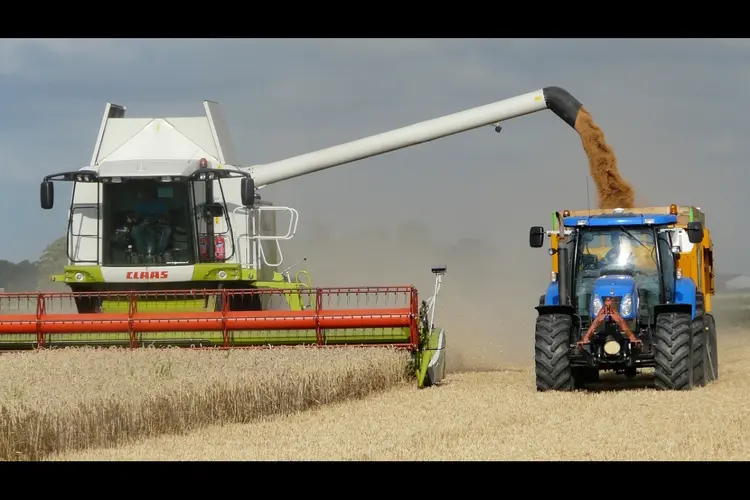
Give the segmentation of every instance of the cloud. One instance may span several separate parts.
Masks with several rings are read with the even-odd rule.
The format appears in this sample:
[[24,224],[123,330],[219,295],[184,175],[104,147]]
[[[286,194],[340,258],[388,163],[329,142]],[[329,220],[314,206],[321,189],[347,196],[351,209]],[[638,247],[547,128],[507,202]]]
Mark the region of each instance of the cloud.
[[[65,207],[60,206],[51,214],[38,209],[38,180],[45,173],[79,167],[89,160],[105,101],[127,105],[129,116],[200,115],[202,98],[221,101],[240,155],[249,164],[268,162],[502,99],[550,85],[561,85],[581,100],[599,121],[618,155],[622,173],[648,202],[697,204],[707,210],[722,270],[745,270],[742,249],[750,238],[732,228],[742,226],[747,203],[742,189],[749,147],[744,137],[750,73],[743,63],[749,45],[736,40],[334,40],[7,40],[0,43],[0,69],[10,90],[0,97],[6,115],[0,128],[0,148],[9,163],[0,208],[22,217],[22,227],[13,218],[3,219],[3,232],[18,235],[4,245],[4,258],[36,257],[51,238],[65,229]],[[437,238],[454,242],[460,238],[481,237],[504,249],[505,266],[523,258],[523,266],[547,266],[546,258],[525,246],[528,225],[547,222],[552,209],[585,205],[587,165],[577,134],[551,113],[545,112],[509,121],[499,136],[488,127],[266,188],[266,195],[278,203],[292,204],[301,211],[301,235],[319,220],[342,232],[374,219],[387,226],[407,219],[424,221]]]

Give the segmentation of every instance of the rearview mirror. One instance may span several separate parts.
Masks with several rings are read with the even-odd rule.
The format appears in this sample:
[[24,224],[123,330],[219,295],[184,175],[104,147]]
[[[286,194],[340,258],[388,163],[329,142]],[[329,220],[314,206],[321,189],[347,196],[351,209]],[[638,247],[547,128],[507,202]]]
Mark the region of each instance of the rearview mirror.
[[222,205],[218,203],[207,203],[203,205],[202,215],[206,218],[220,217],[224,215],[224,211]]
[[250,177],[243,177],[241,180],[241,200],[242,204],[246,207],[253,207],[255,200],[255,187],[254,180]]
[[529,234],[529,243],[532,248],[538,248],[543,246],[545,232],[543,226],[531,226]]
[[52,208],[54,204],[54,186],[52,181],[42,181],[40,188],[40,195],[41,207],[46,210],[48,210]]
[[690,242],[694,244],[701,243],[704,237],[702,223],[699,221],[688,222],[687,228],[688,238]]

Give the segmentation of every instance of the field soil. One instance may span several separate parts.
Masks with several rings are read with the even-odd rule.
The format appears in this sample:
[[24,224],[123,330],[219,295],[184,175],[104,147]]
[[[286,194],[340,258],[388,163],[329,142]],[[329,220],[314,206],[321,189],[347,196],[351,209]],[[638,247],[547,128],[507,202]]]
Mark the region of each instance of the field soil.
[[186,435],[166,435],[114,448],[89,450],[53,456],[53,460],[480,460],[750,460],[750,300],[746,295],[718,299],[715,306],[719,333],[720,380],[705,387],[688,392],[663,392],[652,389],[648,373],[628,383],[623,377],[609,376],[590,392],[562,393],[536,393],[531,365],[497,371],[451,373],[441,386],[418,391],[411,383],[399,383],[391,390],[371,395],[364,399],[325,406],[287,416],[263,418],[256,423],[206,427]]

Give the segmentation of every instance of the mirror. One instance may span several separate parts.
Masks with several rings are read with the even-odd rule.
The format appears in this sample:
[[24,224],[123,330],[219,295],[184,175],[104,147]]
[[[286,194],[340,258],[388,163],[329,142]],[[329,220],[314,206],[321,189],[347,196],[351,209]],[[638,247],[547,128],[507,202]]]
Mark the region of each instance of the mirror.
[[532,248],[538,248],[543,246],[545,232],[543,226],[531,226],[529,234],[529,243]]
[[241,198],[242,204],[246,207],[253,207],[255,200],[255,187],[254,180],[250,177],[243,177],[241,180]]
[[54,186],[52,181],[43,181],[41,184],[40,195],[41,207],[46,210],[48,210],[52,208],[54,204]]
[[207,203],[203,205],[202,214],[204,218],[222,217],[224,214],[223,206],[218,203]]
[[688,238],[690,242],[694,244],[701,243],[703,239],[703,230],[702,223],[699,221],[688,222],[687,228]]

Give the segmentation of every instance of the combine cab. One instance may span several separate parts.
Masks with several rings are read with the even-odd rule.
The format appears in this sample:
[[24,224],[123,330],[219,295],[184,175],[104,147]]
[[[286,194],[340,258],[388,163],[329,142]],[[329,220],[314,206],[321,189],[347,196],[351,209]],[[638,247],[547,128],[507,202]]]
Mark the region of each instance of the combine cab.
[[434,325],[435,299],[446,268],[436,267],[435,295],[422,302],[413,286],[369,288],[313,288],[307,272],[290,273],[295,266],[281,271],[282,257],[280,242],[293,238],[299,217],[294,208],[274,206],[258,194],[267,185],[488,125],[500,132],[499,121],[549,109],[573,128],[581,103],[561,88],[547,88],[266,165],[239,166],[217,103],[204,101],[204,116],[171,118],[125,118],[125,107],[107,103],[89,167],[46,176],[41,185],[41,208],[53,209],[56,182],[72,183],[67,232],[68,265],[53,279],[70,287],[69,293],[0,294],[0,349],[23,349],[79,345],[116,346],[181,346],[199,348],[241,348],[289,345],[334,346],[394,346],[412,351],[419,387],[431,385],[444,378],[445,332]]

